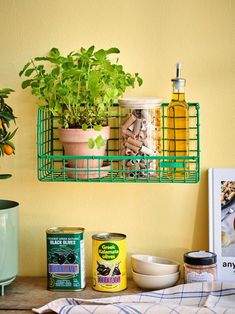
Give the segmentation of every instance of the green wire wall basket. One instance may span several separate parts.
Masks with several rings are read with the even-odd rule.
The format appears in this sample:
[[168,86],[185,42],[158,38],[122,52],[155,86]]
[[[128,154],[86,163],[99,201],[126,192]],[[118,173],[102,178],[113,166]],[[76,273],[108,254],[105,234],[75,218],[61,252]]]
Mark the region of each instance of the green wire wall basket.
[[[37,145],[38,153],[38,180],[45,182],[115,182],[162,183],[195,183],[199,182],[200,176],[200,142],[199,103],[189,103],[189,152],[188,156],[167,156],[166,144],[167,140],[166,111],[167,103],[163,103],[161,107],[161,113],[162,119],[161,123],[162,143],[162,152],[160,156],[131,156],[131,160],[133,164],[133,170],[125,168],[126,161],[130,160],[130,156],[119,156],[119,131],[121,112],[119,105],[113,105],[111,116],[109,119],[109,124],[111,128],[111,137],[108,141],[105,156],[65,156],[62,145],[59,141],[58,136],[58,121],[49,111],[46,107],[38,109]],[[75,160],[75,166],[78,160],[85,160],[87,165],[87,169],[68,168],[67,165],[69,159]],[[93,159],[98,160],[98,168],[94,170],[88,166]],[[139,170],[138,163],[144,159],[146,165],[145,169]],[[152,170],[152,168],[147,166],[154,160],[156,161],[156,169]],[[176,175],[176,169],[180,169],[181,175],[180,177]],[[96,174],[94,179],[94,171]]]

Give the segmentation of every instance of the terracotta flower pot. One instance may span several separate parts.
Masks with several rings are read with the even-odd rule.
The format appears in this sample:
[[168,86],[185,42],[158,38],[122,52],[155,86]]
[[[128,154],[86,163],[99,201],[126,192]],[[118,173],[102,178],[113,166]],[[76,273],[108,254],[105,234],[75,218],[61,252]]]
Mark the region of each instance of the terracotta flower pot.
[[[107,127],[103,127],[101,131],[96,131],[93,129],[88,129],[85,131],[81,129],[67,129],[59,128],[58,131],[59,135],[59,139],[63,145],[65,155],[70,156],[105,156],[106,148],[106,144],[99,149],[95,146],[94,148],[90,149],[88,145],[88,142],[90,138],[96,139],[100,134],[106,143],[110,136],[110,126],[105,126]],[[68,167],[76,169],[95,169],[93,168],[100,169],[103,165],[103,160],[93,159],[95,160],[89,159],[91,160],[83,159],[68,159]]]

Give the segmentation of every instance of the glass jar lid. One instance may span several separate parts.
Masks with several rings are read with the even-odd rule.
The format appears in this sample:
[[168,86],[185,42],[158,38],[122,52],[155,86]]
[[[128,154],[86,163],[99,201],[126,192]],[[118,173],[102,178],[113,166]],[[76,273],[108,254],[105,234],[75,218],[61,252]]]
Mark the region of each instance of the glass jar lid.
[[184,256],[184,262],[191,265],[211,265],[216,263],[217,259],[217,258],[216,254],[208,251],[190,251],[192,252],[185,253]]
[[131,108],[136,109],[149,109],[161,106],[162,99],[151,97],[131,97],[129,98],[122,98],[118,99],[119,104],[123,107]]

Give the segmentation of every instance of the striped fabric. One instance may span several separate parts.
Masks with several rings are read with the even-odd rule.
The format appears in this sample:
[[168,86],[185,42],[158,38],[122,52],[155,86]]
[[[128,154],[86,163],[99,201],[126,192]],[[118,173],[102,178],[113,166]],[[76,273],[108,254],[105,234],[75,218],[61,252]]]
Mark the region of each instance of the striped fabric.
[[34,312],[39,313],[44,313],[52,311],[62,314],[144,314],[157,314],[155,313],[166,314],[170,313],[189,314],[193,313],[202,314],[207,313],[230,314],[235,314],[235,283],[231,282],[220,282],[216,281],[211,283],[198,283],[184,284],[165,289],[146,292],[130,295],[125,295],[117,297],[112,297],[88,300],[84,299],[68,298],[58,299],[38,309],[33,309]]

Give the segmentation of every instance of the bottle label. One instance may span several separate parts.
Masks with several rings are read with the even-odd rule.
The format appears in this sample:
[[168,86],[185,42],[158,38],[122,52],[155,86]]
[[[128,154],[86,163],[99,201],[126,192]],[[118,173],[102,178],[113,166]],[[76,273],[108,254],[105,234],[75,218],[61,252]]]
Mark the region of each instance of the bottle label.
[[196,272],[189,272],[186,276],[186,281],[187,283],[200,282],[209,282],[214,280],[214,275],[212,273],[208,272],[204,272],[200,273]]

